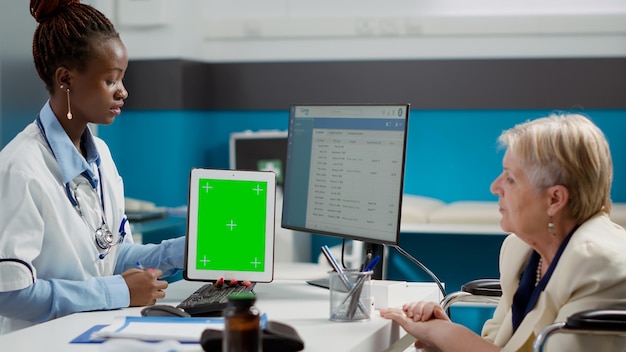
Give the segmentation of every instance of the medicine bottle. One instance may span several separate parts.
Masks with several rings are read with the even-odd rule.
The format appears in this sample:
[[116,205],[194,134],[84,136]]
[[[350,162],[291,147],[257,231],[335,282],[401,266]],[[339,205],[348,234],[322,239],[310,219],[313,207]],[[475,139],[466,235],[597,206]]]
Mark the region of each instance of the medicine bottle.
[[228,304],[224,311],[224,328],[222,352],[258,352],[262,351],[260,319],[260,313],[254,305],[256,298],[253,293],[240,293],[238,294],[231,294],[228,299]]

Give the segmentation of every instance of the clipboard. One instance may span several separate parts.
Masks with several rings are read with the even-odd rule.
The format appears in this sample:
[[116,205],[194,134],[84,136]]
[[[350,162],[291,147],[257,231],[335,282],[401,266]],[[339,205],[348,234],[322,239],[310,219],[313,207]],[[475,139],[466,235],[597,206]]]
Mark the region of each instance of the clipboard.
[[[145,341],[152,341],[175,340],[182,343],[199,343],[203,332],[207,329],[218,330],[224,330],[224,317],[203,318],[199,317],[186,317],[188,318],[155,316],[148,317],[140,316],[120,316],[115,318],[111,324],[105,325],[99,324],[91,327],[71,341],[70,343],[101,343],[108,339],[115,338],[123,338],[140,340]],[[261,316],[261,328],[264,329],[268,318],[264,312]]]

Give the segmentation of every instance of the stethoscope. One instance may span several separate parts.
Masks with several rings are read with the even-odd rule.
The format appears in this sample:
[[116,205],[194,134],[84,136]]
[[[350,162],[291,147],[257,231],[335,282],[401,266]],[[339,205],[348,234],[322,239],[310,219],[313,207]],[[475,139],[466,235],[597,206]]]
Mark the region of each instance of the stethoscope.
[[[122,243],[126,235],[125,227],[127,220],[126,215],[122,218],[117,236],[114,235],[107,223],[105,214],[104,193],[101,170],[99,165],[97,165],[100,189],[99,196],[94,182],[84,171],[83,175],[88,179],[78,182],[72,190],[69,182],[65,184],[66,195],[72,205],[87,227],[94,232],[95,243],[101,252],[98,256],[99,259],[104,259],[111,251],[113,247]],[[101,223],[97,229],[90,225],[80,205],[77,189],[83,184],[88,184],[90,189],[94,192],[102,210],[100,217]],[[45,133],[39,115],[37,121],[38,126],[52,153],[54,153]]]
[[[117,238],[110,229],[106,220],[104,202],[104,192],[102,184],[102,178],[100,168],[98,165],[99,182],[100,188],[100,193],[98,196],[95,186],[86,180],[78,182],[72,190],[69,182],[65,184],[66,194],[72,205],[87,227],[94,232],[95,242],[98,248],[104,252],[99,254],[99,259],[104,259],[111,251],[114,246],[122,243],[126,235],[125,228],[127,220],[126,216],[123,217],[119,228]],[[91,226],[80,206],[78,192],[78,188],[83,184],[88,184],[89,188],[93,191],[97,198],[101,209],[100,218],[101,222],[99,227],[97,229]]]

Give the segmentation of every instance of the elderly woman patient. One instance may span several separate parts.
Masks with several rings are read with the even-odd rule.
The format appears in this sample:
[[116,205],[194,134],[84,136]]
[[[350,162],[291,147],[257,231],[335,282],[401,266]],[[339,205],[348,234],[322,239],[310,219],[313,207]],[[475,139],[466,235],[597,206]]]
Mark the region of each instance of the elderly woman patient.
[[[498,141],[506,150],[503,160],[503,172],[492,183],[491,192],[499,197],[502,230],[512,233],[504,241],[500,254],[500,277],[503,293],[493,317],[483,325],[482,336],[478,336],[465,327],[451,322],[441,306],[431,302],[415,302],[406,304],[401,308],[381,309],[381,316],[396,321],[410,334],[416,337],[415,347],[428,351],[530,351],[535,337],[542,328],[554,322],[563,321],[571,314],[584,310],[619,306],[626,307],[626,230],[608,219],[611,208],[610,192],[613,169],[609,146],[602,132],[586,117],[579,115],[553,115],[524,123],[503,132]],[[551,338],[548,351],[626,351],[625,338],[559,334]]]

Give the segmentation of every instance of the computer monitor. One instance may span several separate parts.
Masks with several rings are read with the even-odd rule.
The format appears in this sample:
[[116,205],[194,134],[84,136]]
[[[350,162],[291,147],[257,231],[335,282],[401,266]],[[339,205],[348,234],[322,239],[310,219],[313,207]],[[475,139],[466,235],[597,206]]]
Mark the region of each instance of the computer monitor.
[[409,104],[318,105],[294,105],[290,107],[287,154],[281,227],[307,232],[363,241],[367,244],[398,245],[399,238]]

